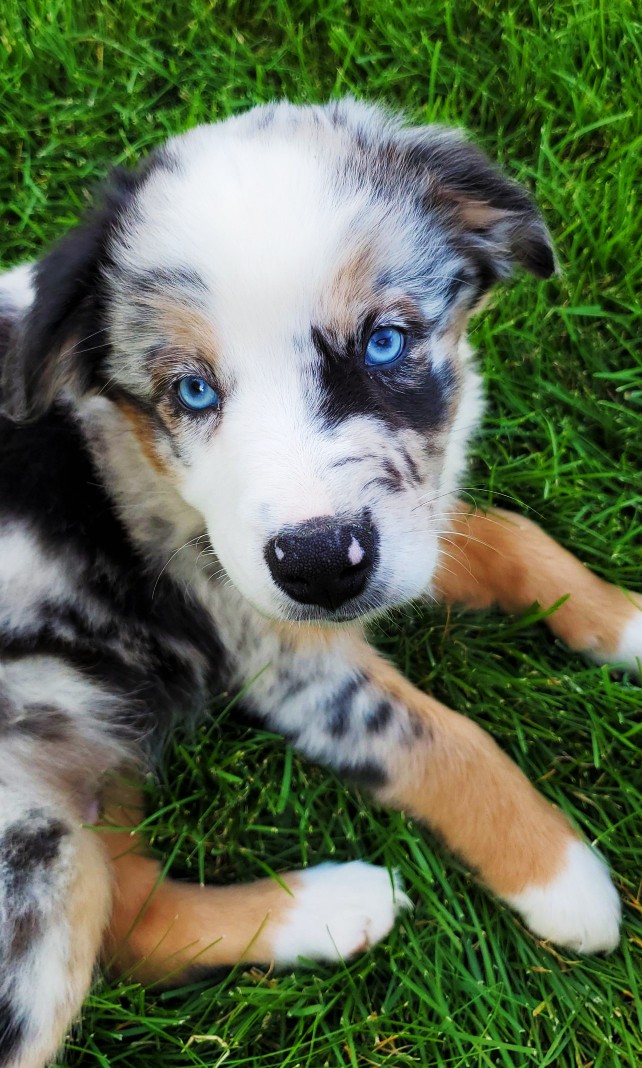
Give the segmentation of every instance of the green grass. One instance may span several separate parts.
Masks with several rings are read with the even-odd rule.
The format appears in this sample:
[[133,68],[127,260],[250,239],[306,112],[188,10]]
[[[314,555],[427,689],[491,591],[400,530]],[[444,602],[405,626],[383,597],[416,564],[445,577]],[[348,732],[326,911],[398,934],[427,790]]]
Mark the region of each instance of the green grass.
[[[416,119],[463,123],[515,175],[535,189],[557,245],[563,276],[543,285],[524,279],[502,293],[474,330],[488,382],[489,409],[468,480],[479,501],[512,499],[602,575],[634,588],[642,586],[642,330],[637,303],[642,287],[640,66],[642,47],[639,8],[625,0],[484,0],[275,1],[135,0],[4,0],[0,14],[0,197],[6,208],[0,243],[6,265],[35,253],[79,215],[91,185],[113,160],[128,163],[172,132],[284,94],[303,102],[348,92],[403,104]],[[204,983],[167,994],[126,983],[97,985],[66,1055],[68,1064],[154,1068],[177,1066],[461,1066],[604,1068],[642,1062],[642,997],[637,985],[642,963],[642,785],[640,689],[570,655],[536,623],[421,610],[377,631],[376,640],[417,683],[480,722],[610,856],[626,905],[623,945],[611,958],[579,961],[538,944],[510,913],[492,902],[400,815],[376,812],[327,773],[296,757],[275,737],[247,730],[222,708],[196,738],[177,740],[162,784],[150,789],[151,837],[181,874],[223,882],[326,859],[368,858],[399,867],[417,907],[380,948],[354,963],[275,977],[239,969],[216,988]]]

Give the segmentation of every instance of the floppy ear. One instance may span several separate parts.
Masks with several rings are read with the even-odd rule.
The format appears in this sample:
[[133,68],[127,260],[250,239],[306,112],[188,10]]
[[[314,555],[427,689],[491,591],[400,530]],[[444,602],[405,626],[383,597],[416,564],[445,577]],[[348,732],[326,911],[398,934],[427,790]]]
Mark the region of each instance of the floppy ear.
[[2,368],[1,391],[3,413],[16,422],[29,422],[43,415],[63,390],[78,396],[98,385],[101,363],[108,343],[104,311],[104,271],[110,264],[110,238],[116,231],[127,207],[151,168],[148,160],[140,169],[131,172],[118,168],[113,171],[105,186],[98,206],[88,212],[84,220],[47,253],[33,268],[33,299],[12,330]]
[[534,202],[522,186],[504,175],[477,146],[467,141],[461,131],[435,126],[403,129],[398,133],[405,151],[425,177],[425,201],[428,208],[440,210],[460,231],[464,246],[474,254],[486,285],[510,275],[517,265],[540,278],[549,277],[557,269],[550,235]]

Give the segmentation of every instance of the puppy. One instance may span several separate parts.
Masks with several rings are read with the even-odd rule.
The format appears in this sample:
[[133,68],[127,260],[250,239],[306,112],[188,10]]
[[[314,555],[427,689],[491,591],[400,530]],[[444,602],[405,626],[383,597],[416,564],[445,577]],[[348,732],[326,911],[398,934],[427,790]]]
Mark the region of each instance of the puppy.
[[478,608],[494,603],[511,612],[565,600],[546,622],[572,648],[634,668],[642,649],[642,599],[600,581],[528,520],[495,509],[484,514],[456,500],[468,443],[482,411],[480,382],[466,338],[466,325],[493,285],[521,267],[542,278],[555,270],[550,237],[531,199],[454,130],[410,126],[376,106],[346,100],[320,107],[270,106],[174,138],[133,172],[115,171],[98,207],[36,265],[18,268],[2,278],[2,405],[0,468],[0,1064],[6,1068],[41,1068],[54,1053],[87,992],[99,951],[143,980],[183,980],[195,966],[348,957],[384,936],[408,901],[393,875],[368,864],[326,865],[245,886],[208,889],[165,880],[130,830],[139,821],[137,796],[118,792],[117,776],[152,766],[175,725],[202,713],[211,693],[243,689],[245,710],[314,759],[367,788],[377,800],[423,819],[495,895],[516,908],[536,935],[583,952],[610,950],[618,943],[620,905],[604,864],[481,729],[412,686],[365,642],[362,622],[388,608],[425,595]]

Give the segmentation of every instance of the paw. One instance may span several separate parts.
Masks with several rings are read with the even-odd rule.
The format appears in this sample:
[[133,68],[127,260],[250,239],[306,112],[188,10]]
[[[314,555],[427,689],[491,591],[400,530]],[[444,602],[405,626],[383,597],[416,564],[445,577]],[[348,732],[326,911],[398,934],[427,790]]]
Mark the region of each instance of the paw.
[[611,659],[615,665],[620,664],[626,666],[627,670],[639,677],[642,677],[642,610],[636,612],[625,626],[621,635],[616,653]]
[[616,668],[624,669],[642,679],[642,599],[639,594],[608,586],[611,595],[610,606],[605,606],[601,620],[594,619],[591,630],[593,637],[583,650],[588,657],[600,664],[608,664]]
[[529,928],[539,937],[581,953],[610,952],[618,946],[621,915],[620,900],[611,880],[608,869],[596,852],[579,840],[573,840],[568,848],[565,867],[548,885],[531,887],[507,900],[523,917]]
[[403,892],[397,875],[391,876],[387,869],[356,861],[344,864],[323,864],[298,873],[292,883],[294,899],[274,936],[274,955],[277,963],[294,963],[300,957],[318,960],[335,961],[348,958],[367,949],[386,936],[391,929],[399,912],[412,907],[408,898]]

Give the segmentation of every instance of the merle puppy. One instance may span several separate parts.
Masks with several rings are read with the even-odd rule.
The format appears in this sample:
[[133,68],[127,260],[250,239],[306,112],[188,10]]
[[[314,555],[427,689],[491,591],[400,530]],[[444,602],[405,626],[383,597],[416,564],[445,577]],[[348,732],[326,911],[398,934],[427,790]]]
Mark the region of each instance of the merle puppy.
[[147,767],[176,723],[204,709],[209,694],[249,685],[244,704],[258,720],[289,738],[301,751],[426,822],[495,895],[514,906],[537,935],[584,952],[613,949],[618,940],[620,905],[604,864],[480,728],[413,687],[365,642],[362,620],[423,594],[476,607],[497,603],[510,612],[567,598],[547,623],[572,648],[633,667],[642,650],[642,600],[598,579],[530,522],[511,513],[472,511],[455,498],[469,439],[481,417],[480,383],[466,339],[467,322],[494,284],[520,267],[544,278],[555,269],[549,235],[531,199],[454,130],[410,127],[377,107],[348,100],[322,107],[269,106],[174,138],[132,173],[116,171],[98,207],[36,265],[15,269],[0,279],[3,365],[0,471],[0,1065],[41,1068],[53,1054],[82,1002],[101,950],[142,979],[181,979],[195,966],[349,956],[384,936],[407,899],[388,871],[366,864],[326,865],[241,887],[205,888],[164,880],[127,828],[137,823],[137,799],[117,790],[116,776]]

